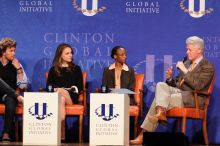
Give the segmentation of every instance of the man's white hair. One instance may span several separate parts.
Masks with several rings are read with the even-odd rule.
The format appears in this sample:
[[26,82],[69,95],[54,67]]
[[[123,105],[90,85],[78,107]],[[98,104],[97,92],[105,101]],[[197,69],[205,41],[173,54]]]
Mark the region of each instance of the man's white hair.
[[194,48],[201,49],[203,53],[204,49],[204,40],[197,36],[190,36],[192,37],[188,37],[186,40],[186,44],[190,44],[193,45]]

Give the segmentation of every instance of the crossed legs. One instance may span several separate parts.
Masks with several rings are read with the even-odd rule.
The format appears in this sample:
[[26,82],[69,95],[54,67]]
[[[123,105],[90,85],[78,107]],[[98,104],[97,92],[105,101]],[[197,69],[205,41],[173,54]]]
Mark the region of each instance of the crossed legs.
[[5,105],[5,118],[4,123],[3,138],[2,136],[3,141],[10,141],[10,137],[9,136],[12,130],[12,127],[14,119],[15,114],[16,106],[18,102],[23,102],[23,97],[17,94],[16,94],[15,90],[10,87],[5,81],[0,78],[0,93],[4,96],[0,98],[2,99],[1,100]]
[[138,137],[130,142],[132,144],[141,144],[143,140],[143,132],[145,131],[150,132],[154,132],[156,129],[158,125],[158,122],[162,121],[166,121],[166,117],[165,115],[166,111],[172,108],[177,107],[183,107],[183,104],[181,90],[177,88],[169,86],[165,83],[163,82],[158,82],[156,86],[155,97],[147,114],[141,126],[142,130]]
[[65,105],[73,104],[72,100],[67,90],[66,90],[62,88],[57,88],[57,91],[60,96],[61,100],[60,104],[61,108],[60,106],[61,123],[61,139],[64,140],[65,138],[65,118],[66,116]]

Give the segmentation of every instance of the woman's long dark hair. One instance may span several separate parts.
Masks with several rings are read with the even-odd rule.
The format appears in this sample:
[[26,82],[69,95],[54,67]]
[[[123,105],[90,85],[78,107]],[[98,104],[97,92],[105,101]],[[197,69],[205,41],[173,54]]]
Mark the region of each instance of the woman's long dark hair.
[[[61,69],[62,71],[62,61],[61,56],[65,48],[69,47],[69,49],[70,47],[73,55],[73,50],[71,46],[69,44],[63,43],[61,44],[57,47],[57,48],[53,61],[53,65],[55,69],[55,73],[59,76],[63,75],[62,74]],[[68,67],[67,70],[71,72],[74,68],[75,66],[73,62],[74,61],[72,61],[68,63]]]

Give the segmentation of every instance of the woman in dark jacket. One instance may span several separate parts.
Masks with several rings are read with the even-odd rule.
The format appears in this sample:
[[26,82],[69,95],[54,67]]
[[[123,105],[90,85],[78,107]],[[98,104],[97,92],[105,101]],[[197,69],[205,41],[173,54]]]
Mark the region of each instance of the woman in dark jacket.
[[[117,88],[115,89],[125,88],[134,91],[135,79],[134,69],[130,67],[129,67],[125,64],[127,57],[126,51],[124,47],[120,46],[116,46],[112,49],[111,56],[114,60],[115,58],[115,62],[108,67],[104,69],[104,71],[102,81],[102,86],[106,86],[109,88]],[[134,104],[134,100],[131,95],[130,102],[132,104]]]

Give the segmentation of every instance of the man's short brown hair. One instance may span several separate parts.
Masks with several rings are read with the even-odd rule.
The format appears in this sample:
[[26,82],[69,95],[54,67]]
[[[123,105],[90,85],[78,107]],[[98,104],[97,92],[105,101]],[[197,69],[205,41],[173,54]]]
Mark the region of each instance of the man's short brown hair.
[[17,44],[16,41],[10,38],[3,38],[0,42],[0,56],[1,58],[4,52],[5,52],[7,48],[15,47],[15,49]]

